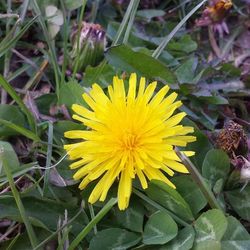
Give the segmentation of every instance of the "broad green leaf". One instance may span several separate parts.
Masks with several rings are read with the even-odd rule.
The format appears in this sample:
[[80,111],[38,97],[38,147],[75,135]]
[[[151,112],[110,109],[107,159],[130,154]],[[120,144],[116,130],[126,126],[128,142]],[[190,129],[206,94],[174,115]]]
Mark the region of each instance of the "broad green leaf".
[[61,140],[61,141],[65,140],[64,135],[65,132],[71,130],[82,130],[86,129],[84,125],[71,121],[67,120],[62,120],[54,123],[53,132],[54,132],[54,136],[57,140]]
[[170,215],[169,216],[166,212],[160,211],[158,211],[150,216],[145,226],[145,228],[143,234],[143,243],[147,245],[158,244],[164,244],[171,240],[176,236],[178,232],[178,228],[177,225]]
[[74,104],[80,104],[85,105],[85,103],[82,97],[82,94],[85,92],[83,87],[75,81],[71,81],[62,85],[59,92],[59,104],[65,104],[71,111],[71,106]]
[[[0,107],[0,119],[6,120],[9,122],[13,123],[22,127],[25,127],[26,121],[25,123],[25,118],[23,114],[17,106],[13,105],[1,104]],[[8,127],[1,125],[0,128],[0,136],[4,136],[15,135],[19,134],[18,132]]]
[[230,204],[238,215],[242,218],[248,221],[250,221],[250,186],[248,186],[241,191],[239,189],[232,191],[226,192],[226,196],[228,199]]
[[120,211],[117,207],[115,210],[115,221],[117,221],[119,225],[123,226],[122,227],[135,232],[139,232],[139,233],[143,231],[143,227],[144,211],[143,207],[138,201],[132,200],[131,199],[129,207],[124,211]]
[[198,97],[199,100],[205,102],[209,104],[222,105],[228,104],[228,100],[222,96],[215,92],[212,93],[210,90],[206,89],[202,89],[198,91],[192,93],[192,95]]
[[165,245],[159,248],[159,250],[188,250],[192,248],[194,241],[195,236],[195,232],[192,226],[188,226],[183,229],[179,231],[177,237],[175,238]]
[[189,206],[182,196],[174,189],[169,186],[163,182],[157,180],[153,180],[149,183],[149,187],[146,190],[147,195],[153,200],[155,201],[164,207],[168,209],[180,217],[187,220],[192,220],[194,219],[193,215]]
[[221,249],[221,244],[220,242],[227,229],[227,220],[223,213],[219,210],[215,209],[213,209],[204,213],[198,218],[194,224],[196,235],[194,249],[207,249],[206,247],[210,245],[214,247],[210,249]]
[[245,228],[237,219],[232,216],[228,216],[230,217],[227,217],[228,225],[227,229],[222,239],[222,250],[237,250],[248,249],[250,245],[250,236],[246,229]]
[[125,71],[129,73],[135,72],[144,77],[151,79],[158,79],[166,83],[172,84],[176,82],[175,76],[164,64],[148,55],[138,52],[134,52],[130,47],[123,45],[113,47],[108,50],[105,55],[109,63],[117,68]]
[[104,64],[104,62],[95,67],[89,66],[86,69],[83,81],[82,82],[83,86],[86,87],[91,87],[92,85],[92,84],[96,83],[103,87],[104,88],[111,84],[113,79],[113,78],[116,74],[112,67],[108,64]]
[[0,74],[0,84],[19,106],[22,111],[26,116],[30,126],[33,131],[37,130],[36,129],[36,123],[32,113],[30,111],[26,106],[23,101],[20,97],[21,96],[18,96],[16,92],[10,84],[11,83],[8,83],[4,77]]
[[171,181],[175,184],[178,191],[189,205],[194,215],[198,213],[199,211],[205,207],[207,203],[206,199],[202,193],[199,187],[195,183],[190,176],[184,175],[173,178]]
[[[11,144],[7,142],[3,141],[0,141],[0,150],[3,150],[5,155],[6,160],[8,163],[9,168],[10,166],[11,171],[16,171],[20,166],[18,158]],[[0,174],[1,176],[5,176],[4,169],[2,167],[2,163],[0,159]]]
[[196,84],[200,79],[203,73],[203,71],[202,70],[199,74],[195,74],[195,71],[198,63],[197,58],[192,57],[186,61],[180,66],[178,68],[175,72],[176,75],[179,82],[180,84],[185,83]]
[[219,179],[221,179],[225,180],[230,170],[230,161],[228,155],[222,150],[216,149],[212,149],[207,153],[202,166],[202,174],[205,178],[209,180],[212,185],[213,187]]
[[124,229],[116,228],[110,228],[98,232],[90,241],[89,250],[104,250],[102,249],[109,250],[117,250],[128,249],[133,246],[137,244],[140,241],[141,237],[137,234],[128,231]]
[[[66,208],[68,212],[68,219],[74,216],[79,210],[79,206],[73,206],[70,204],[55,201],[48,199],[44,199],[38,198],[31,196],[26,196],[21,198],[27,215],[35,226],[43,227],[44,224],[50,230],[56,231],[57,227],[59,218],[63,216]],[[14,199],[12,196],[0,196],[0,218],[6,218],[18,221],[22,221],[20,215]],[[84,214],[82,213],[77,220],[73,221],[72,233],[77,234],[86,224],[88,220]]]
[[194,41],[192,39],[190,35],[184,35],[177,41],[172,41],[168,44],[167,48],[170,50],[175,51],[182,51],[180,52],[190,53],[196,50],[197,48],[197,43]]

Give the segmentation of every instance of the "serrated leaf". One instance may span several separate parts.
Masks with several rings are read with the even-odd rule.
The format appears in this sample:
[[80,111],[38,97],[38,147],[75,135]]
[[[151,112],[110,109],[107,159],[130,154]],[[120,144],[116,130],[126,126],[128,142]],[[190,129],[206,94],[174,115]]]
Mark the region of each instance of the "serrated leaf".
[[89,250],[104,250],[102,249],[109,250],[123,250],[128,249],[133,246],[137,244],[140,241],[141,237],[137,234],[128,231],[124,229],[116,228],[110,228],[98,232],[90,241]]
[[138,75],[146,77],[149,79],[158,79],[166,83],[175,83],[176,79],[173,73],[164,64],[148,55],[138,52],[133,51],[132,49],[124,45],[119,46],[113,47],[106,52],[105,56],[109,63],[118,69],[120,69],[129,73],[135,72],[139,74]]
[[213,187],[219,179],[221,179],[225,180],[230,170],[230,161],[228,156],[223,150],[217,149],[212,149],[207,153],[202,166],[202,174],[206,179],[210,181]]
[[163,182],[157,180],[153,180],[149,183],[149,187],[146,190],[147,195],[153,200],[157,202],[164,207],[168,209],[182,218],[188,220],[192,220],[194,219],[193,215],[189,206],[180,194],[174,189],[169,186]]
[[171,240],[172,239],[177,235],[178,229],[177,225],[170,215],[169,216],[166,212],[160,211],[157,212],[150,216],[145,226],[145,228],[143,234],[143,243],[147,245],[158,244],[164,244]]
[[194,249],[198,250],[203,249],[205,249],[210,245],[214,247],[211,249],[220,249],[221,245],[220,241],[225,233],[227,228],[227,220],[223,213],[219,210],[215,209],[213,209],[204,213],[198,218],[194,224],[195,229],[196,233]]

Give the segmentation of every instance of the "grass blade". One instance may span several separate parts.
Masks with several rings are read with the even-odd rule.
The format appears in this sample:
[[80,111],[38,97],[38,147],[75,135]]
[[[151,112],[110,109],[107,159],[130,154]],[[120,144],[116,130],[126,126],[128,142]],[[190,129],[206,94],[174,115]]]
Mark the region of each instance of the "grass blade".
[[74,250],[85,237],[99,221],[104,217],[117,202],[117,198],[111,198],[99,212],[88,224],[77,236],[72,242],[69,247],[68,250]]
[[38,241],[33,228],[25,212],[25,208],[24,207],[18,191],[16,187],[10,170],[10,166],[8,165],[8,161],[5,156],[4,150],[2,147],[0,150],[0,159],[2,163],[2,165],[8,179],[9,184],[18,208],[22,219],[25,225],[32,247],[33,249],[38,243]]
[[12,129],[16,131],[26,137],[34,141],[35,142],[40,142],[41,140],[36,134],[29,130],[19,126],[9,121],[2,119],[0,119],[0,124],[4,124],[3,125]]
[[152,57],[157,58],[161,55],[162,52],[165,48],[169,42],[183,25],[184,25],[189,18],[207,1],[208,0],[204,0],[201,2],[186,15],[176,26],[163,40],[159,46],[158,46],[154,52],[153,51]]
[[20,22],[19,20],[16,24],[5,38],[1,41],[0,46],[0,57],[6,53],[11,48],[15,45],[15,44],[24,34],[36,20],[38,16],[36,16],[28,22],[17,34],[16,36],[12,37],[15,30],[16,30],[17,26],[17,24],[18,26]]

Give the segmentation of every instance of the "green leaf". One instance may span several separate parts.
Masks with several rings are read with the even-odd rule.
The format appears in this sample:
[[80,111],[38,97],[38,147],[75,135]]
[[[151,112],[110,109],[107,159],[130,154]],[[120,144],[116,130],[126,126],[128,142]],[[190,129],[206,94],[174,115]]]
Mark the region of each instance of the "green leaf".
[[224,215],[221,211],[216,209],[212,209],[202,214],[196,221],[194,225],[196,233],[196,235],[194,249],[214,249],[218,250],[221,249],[221,244],[220,242],[227,229],[227,220]]
[[6,120],[0,119],[0,124],[1,124],[14,131],[16,131],[17,134],[20,134],[27,137],[28,138],[34,141],[40,141],[40,139],[36,134],[29,130],[24,128],[25,127],[19,126],[13,123]]
[[66,120],[60,120],[62,121],[58,121],[53,124],[54,136],[58,141],[62,141],[66,139],[65,137],[64,139],[64,134],[66,131],[73,130],[84,130],[86,129],[84,125],[82,124],[77,123],[72,121]]
[[83,82],[83,86],[86,87],[90,87],[93,85],[91,84],[97,83],[104,88],[111,84],[112,82],[113,76],[117,75],[111,66],[107,64],[101,63],[101,64],[95,67],[89,66],[86,69]]
[[222,239],[222,250],[231,250],[240,249],[238,250],[244,249],[248,249],[250,245],[250,236],[246,229],[244,227],[237,219],[232,216],[230,216],[227,218],[228,224],[228,226],[226,231]]
[[[10,166],[11,171],[13,171],[19,169],[20,166],[18,158],[11,144],[7,142],[3,141],[0,141],[0,150],[3,150],[5,155],[6,160],[8,163],[9,168]],[[3,175],[5,176],[4,170],[2,168],[2,163],[0,159],[1,164],[0,165],[0,173],[1,177]]]
[[226,192],[226,196],[228,199],[230,204],[238,215],[242,218],[248,221],[250,221],[250,186],[248,186],[241,191],[239,189],[232,191]]
[[[1,104],[0,107],[0,119],[6,120],[19,126],[24,127],[25,127],[25,118],[23,114],[20,110],[19,107],[13,105]],[[20,134],[18,132],[8,127],[4,126],[0,126],[0,136],[7,136]]]
[[176,238],[170,241],[170,242],[163,246],[158,249],[161,250],[188,250],[192,248],[194,241],[195,236],[195,232],[192,226],[188,226],[186,227],[180,231],[179,232]]
[[[63,216],[66,208],[69,216],[68,219],[74,216],[79,210],[79,206],[73,206],[70,204],[59,202],[54,201],[49,199],[43,199],[31,196],[22,197],[22,202],[25,208],[25,211],[30,220],[33,225],[45,228],[55,231],[57,229],[59,217]],[[7,218],[18,221],[22,221],[21,220],[20,214],[15,202],[14,198],[11,196],[0,196],[0,218]],[[82,213],[77,220],[73,221],[72,233],[76,234],[82,229],[89,219]]]
[[177,225],[170,215],[169,216],[166,212],[160,211],[157,212],[150,216],[145,226],[145,228],[143,234],[143,243],[147,245],[158,244],[164,244],[171,240],[177,235],[178,229]]
[[115,210],[115,221],[117,221],[119,225],[120,225],[125,228],[131,230],[129,231],[139,232],[139,233],[143,231],[143,227],[144,211],[143,207],[138,201],[132,200],[131,199],[129,207],[124,211],[120,211],[117,207]]
[[195,71],[197,66],[198,61],[197,58],[193,57],[192,57],[186,61],[180,66],[178,68],[175,72],[176,75],[179,82],[180,84],[185,83],[196,84],[200,79],[203,73],[203,71],[202,70],[199,74],[195,75]]
[[222,150],[216,149],[212,149],[207,153],[202,166],[202,174],[205,178],[209,180],[212,185],[213,187],[219,179],[223,179],[225,181],[229,173],[230,169],[230,161],[228,155]]
[[140,241],[141,237],[137,234],[128,231],[124,229],[116,228],[110,228],[98,232],[96,236],[94,236],[90,242],[89,249],[90,250],[104,250],[102,249],[109,250],[117,250],[128,249],[133,246],[137,244]]
[[168,44],[167,48],[170,50],[183,52],[188,53],[190,53],[196,50],[197,48],[197,43],[194,41],[192,39],[190,35],[184,35],[177,41],[172,41]]
[[71,106],[74,104],[78,104],[85,105],[85,103],[82,97],[82,94],[85,92],[83,87],[81,85],[74,81],[72,81],[62,85],[59,91],[59,104],[65,104],[71,111]]
[[193,220],[194,218],[192,214],[191,210],[189,206],[180,194],[174,189],[169,186],[163,182],[157,180],[153,180],[149,183],[149,187],[146,190],[147,195],[153,200],[155,201],[164,207],[168,209],[180,217],[187,220]]
[[0,84],[19,106],[22,111],[26,116],[28,120],[30,126],[33,131],[37,130],[36,129],[36,123],[34,118],[32,114],[26,106],[22,100],[17,94],[11,85],[6,81],[4,77],[0,74]]
[[179,176],[174,178],[171,180],[176,186],[176,188],[178,191],[189,205],[194,215],[198,213],[199,211],[205,207],[207,203],[206,199],[202,193],[199,187],[195,183],[190,176],[182,175],[184,176]]
[[194,163],[197,168],[201,168],[205,157],[208,151],[213,148],[213,146],[210,142],[206,135],[199,130],[195,123],[188,119],[186,119],[183,121],[183,125],[190,126],[194,127],[194,132],[192,135],[196,137],[196,141],[187,145],[187,147],[185,147],[185,150],[188,150],[196,152],[196,154],[190,158],[193,163],[194,161]]
[[109,63],[114,66],[118,69],[120,69],[129,73],[135,72],[142,76],[152,79],[158,79],[163,82],[171,84],[176,82],[175,76],[164,64],[148,55],[138,52],[134,52],[130,47],[123,45],[110,48],[106,53],[105,56]]

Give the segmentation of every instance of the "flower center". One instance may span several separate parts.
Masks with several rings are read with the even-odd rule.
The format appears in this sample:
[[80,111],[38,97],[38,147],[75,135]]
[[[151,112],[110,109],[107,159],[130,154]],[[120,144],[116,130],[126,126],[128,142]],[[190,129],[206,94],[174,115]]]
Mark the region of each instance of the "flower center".
[[123,150],[128,150],[130,151],[135,150],[135,149],[138,145],[138,139],[137,135],[136,135],[132,133],[125,133],[123,136],[122,142],[122,146]]

